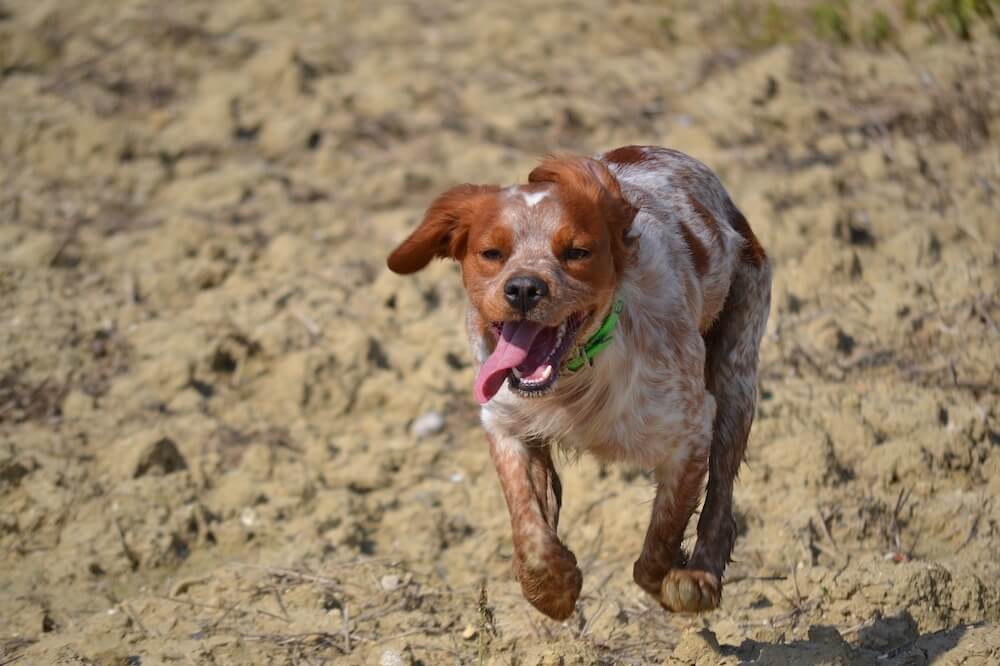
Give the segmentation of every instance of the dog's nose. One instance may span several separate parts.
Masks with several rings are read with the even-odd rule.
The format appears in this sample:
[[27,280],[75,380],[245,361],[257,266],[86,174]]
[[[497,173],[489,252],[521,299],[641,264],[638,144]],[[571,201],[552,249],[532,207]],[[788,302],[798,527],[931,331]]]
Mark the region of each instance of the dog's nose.
[[542,279],[532,276],[515,276],[507,281],[504,288],[505,298],[510,305],[524,314],[536,306],[548,293],[548,286]]

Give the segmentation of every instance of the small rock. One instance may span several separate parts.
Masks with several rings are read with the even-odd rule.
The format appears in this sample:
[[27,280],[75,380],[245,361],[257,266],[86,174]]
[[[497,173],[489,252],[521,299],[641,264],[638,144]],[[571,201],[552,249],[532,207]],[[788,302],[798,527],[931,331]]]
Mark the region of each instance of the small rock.
[[462,638],[465,640],[472,640],[478,635],[478,631],[476,627],[469,623],[465,628],[462,633]]
[[444,418],[438,411],[429,411],[415,419],[411,425],[410,430],[411,435],[419,440],[439,433],[444,430],[445,422]]
[[399,588],[401,581],[400,576],[393,574],[388,574],[381,577],[379,584],[383,591],[391,592]]
[[387,649],[380,655],[379,666],[404,666],[405,663],[402,655],[397,650]]
[[243,509],[240,516],[240,522],[247,528],[253,527],[257,522],[257,515],[254,509],[248,507]]

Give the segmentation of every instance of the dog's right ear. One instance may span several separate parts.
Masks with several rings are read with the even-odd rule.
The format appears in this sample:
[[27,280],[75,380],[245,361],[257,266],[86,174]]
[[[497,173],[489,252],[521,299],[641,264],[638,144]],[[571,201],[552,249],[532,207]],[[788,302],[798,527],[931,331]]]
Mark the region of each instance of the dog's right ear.
[[478,217],[495,213],[496,197],[500,187],[464,184],[455,187],[441,194],[431,205],[418,228],[389,255],[387,262],[389,269],[398,274],[408,274],[421,270],[435,257],[460,259],[464,256],[470,224]]

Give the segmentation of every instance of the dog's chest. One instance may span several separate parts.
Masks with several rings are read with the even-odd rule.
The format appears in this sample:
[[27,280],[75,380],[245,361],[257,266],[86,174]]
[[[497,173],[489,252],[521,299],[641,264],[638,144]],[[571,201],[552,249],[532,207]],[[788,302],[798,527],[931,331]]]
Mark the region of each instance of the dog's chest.
[[603,460],[624,462],[645,467],[655,466],[685,441],[691,419],[685,397],[689,390],[682,377],[665,364],[666,352],[638,356],[627,340],[617,340],[593,366],[559,379],[561,386],[551,395],[533,399],[517,398],[505,390],[484,413],[484,423],[526,440],[543,440],[555,443],[567,450],[586,451]]

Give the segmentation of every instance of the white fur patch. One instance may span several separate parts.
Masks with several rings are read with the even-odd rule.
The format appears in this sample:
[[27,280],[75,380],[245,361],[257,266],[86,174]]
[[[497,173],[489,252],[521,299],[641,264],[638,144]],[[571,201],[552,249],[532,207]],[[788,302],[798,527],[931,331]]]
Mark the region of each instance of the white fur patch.
[[549,192],[545,190],[531,193],[525,192],[520,192],[526,204],[530,208],[538,204],[548,196]]

